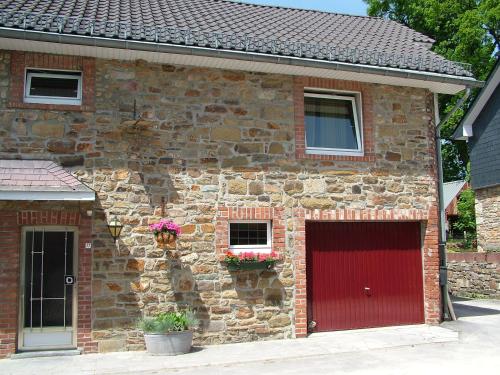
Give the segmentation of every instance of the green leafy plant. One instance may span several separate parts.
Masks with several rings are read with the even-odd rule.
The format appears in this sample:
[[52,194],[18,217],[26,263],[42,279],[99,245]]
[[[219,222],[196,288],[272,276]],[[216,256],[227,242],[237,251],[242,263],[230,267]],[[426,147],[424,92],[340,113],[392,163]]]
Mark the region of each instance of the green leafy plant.
[[[495,0],[363,0],[368,6],[368,15],[382,17],[397,21],[435,40],[432,50],[451,60],[470,63],[475,77],[480,80],[486,79],[496,62],[496,53],[500,48],[500,2]],[[466,142],[451,141],[450,138],[465,112],[459,109],[442,128],[441,135],[443,141],[442,148],[444,175],[444,181],[452,181],[463,179],[466,173],[466,165],[469,159]],[[453,108],[462,94],[453,96],[440,95],[439,102],[442,119]],[[472,94],[466,103],[464,110],[473,102],[479,90],[473,90]]]
[[470,234],[474,234],[476,230],[475,205],[475,195],[473,189],[466,189],[461,193],[457,203],[458,215],[458,220],[454,223],[454,227],[458,230],[469,233]]
[[235,254],[228,250],[225,254],[224,262],[229,265],[239,265],[245,263],[263,263],[273,264],[279,260],[278,254],[274,252],[268,253],[244,252],[239,254]]
[[186,331],[198,325],[198,321],[191,310],[188,310],[180,312],[163,312],[151,317],[145,317],[140,320],[137,326],[146,333],[151,333],[162,334],[172,332]]

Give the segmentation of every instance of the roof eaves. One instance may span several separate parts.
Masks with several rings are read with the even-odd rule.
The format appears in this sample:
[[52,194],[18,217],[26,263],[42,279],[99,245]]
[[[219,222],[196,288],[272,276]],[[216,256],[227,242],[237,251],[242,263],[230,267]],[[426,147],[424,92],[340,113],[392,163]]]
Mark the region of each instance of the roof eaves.
[[324,60],[250,52],[181,45],[163,44],[143,41],[111,39],[107,38],[34,31],[19,30],[0,27],[0,36],[5,38],[54,43],[129,50],[158,53],[165,53],[197,56],[204,57],[225,58],[235,60],[249,61],[259,63],[273,63],[312,68],[318,68],[379,75],[407,79],[412,79],[424,81],[445,83],[467,87],[482,87],[483,83],[471,77],[389,67]]
[[495,91],[496,87],[500,84],[500,59],[498,59],[493,69],[480,92],[458,125],[453,132],[452,139],[457,140],[467,140],[468,138],[473,136],[473,126],[475,121],[490,98]]

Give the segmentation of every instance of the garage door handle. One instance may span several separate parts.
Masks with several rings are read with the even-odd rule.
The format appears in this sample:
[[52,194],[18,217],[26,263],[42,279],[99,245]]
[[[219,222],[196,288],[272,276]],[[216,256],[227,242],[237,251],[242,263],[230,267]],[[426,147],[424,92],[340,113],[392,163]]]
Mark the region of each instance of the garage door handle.
[[365,293],[369,296],[371,296],[371,288],[367,287],[364,288]]

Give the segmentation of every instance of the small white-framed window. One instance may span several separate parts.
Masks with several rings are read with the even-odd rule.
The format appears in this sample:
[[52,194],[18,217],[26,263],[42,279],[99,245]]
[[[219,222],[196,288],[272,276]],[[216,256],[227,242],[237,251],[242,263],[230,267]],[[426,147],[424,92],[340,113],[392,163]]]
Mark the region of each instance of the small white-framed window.
[[272,230],[271,221],[246,220],[244,221],[233,221],[229,222],[229,249],[235,253],[247,252],[264,253],[271,253],[272,249]]
[[27,69],[26,72],[24,98],[24,102],[29,103],[54,104],[77,105],[81,105],[82,101],[82,72],[66,71],[40,70],[36,69]]
[[304,100],[305,136],[306,152],[307,154],[342,155],[363,156],[363,140],[361,114],[358,112],[360,107],[360,95],[355,93],[345,93],[341,92],[327,93],[305,92]]

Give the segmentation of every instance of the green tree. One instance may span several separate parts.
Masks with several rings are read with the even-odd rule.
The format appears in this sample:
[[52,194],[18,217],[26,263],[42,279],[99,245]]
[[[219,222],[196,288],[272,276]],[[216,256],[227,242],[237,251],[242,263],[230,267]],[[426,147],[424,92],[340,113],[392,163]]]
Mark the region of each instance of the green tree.
[[476,227],[475,208],[475,192],[471,189],[466,189],[461,193],[457,204],[458,214],[458,218],[454,225],[456,229],[462,232],[466,232],[469,234],[475,234]]
[[[476,79],[485,80],[496,61],[494,51],[500,50],[500,1],[496,0],[364,0],[368,5],[368,14],[395,20],[436,40],[432,49],[450,60],[470,63]],[[453,131],[463,116],[464,111],[459,111],[442,127],[443,149],[443,164],[445,181],[457,180],[465,177],[468,154],[465,142],[455,142],[450,140]],[[458,96],[440,96],[439,101],[442,119],[453,108],[456,102],[462,94]],[[471,104],[478,91],[474,91],[467,102],[465,108]]]

